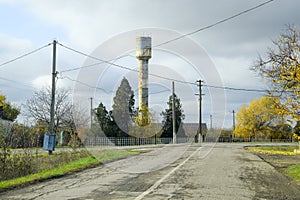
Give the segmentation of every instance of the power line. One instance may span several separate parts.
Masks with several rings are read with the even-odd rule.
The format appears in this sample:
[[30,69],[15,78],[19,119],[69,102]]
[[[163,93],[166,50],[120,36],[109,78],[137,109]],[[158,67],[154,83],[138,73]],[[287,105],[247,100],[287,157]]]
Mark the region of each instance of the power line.
[[[73,49],[73,48],[66,46],[60,43],[57,43],[61,46],[69,50],[82,55],[98,61],[101,61],[101,63],[105,63],[119,68],[139,73],[139,70],[137,69],[132,68],[118,64],[112,63],[112,62],[101,59],[87,54],[81,51]],[[171,81],[175,81],[176,82],[189,84],[193,85],[197,85],[196,83],[192,82],[185,81],[179,80],[174,79],[170,78],[155,74],[149,73],[149,75],[155,77]],[[78,69],[80,68],[75,68]]]
[[[128,67],[110,62],[111,61],[106,61],[96,57],[92,56],[80,51],[64,45],[60,43],[57,43],[60,45],[65,48],[74,52],[82,55],[96,60],[100,61],[102,62],[92,64],[90,65],[83,66],[83,68],[87,68],[100,64],[104,63],[123,69],[139,73],[139,70]],[[204,84],[203,86],[205,86],[211,88],[227,90],[245,91],[250,92],[259,92],[266,93],[270,92],[268,90],[252,89],[238,88],[222,86],[216,86],[208,85]],[[155,74],[149,73],[149,75],[155,77],[170,81],[174,81],[180,83],[193,85],[197,86],[197,83],[193,82],[186,81],[170,78]],[[75,68],[61,71],[61,73],[66,72],[77,70],[81,69],[81,67],[77,67]],[[122,57],[118,57],[118,59],[120,58]],[[117,59],[113,59],[111,60],[115,60]],[[90,86],[88,87],[92,87],[94,86]],[[78,81],[76,80],[75,80],[73,81]]]
[[[82,55],[98,61],[102,61],[99,63],[104,63],[123,69],[135,72],[137,72],[138,74],[139,70],[137,69],[135,69],[118,64],[113,63],[109,61],[106,61],[102,59],[89,55],[88,54],[83,52],[64,45],[60,43],[57,43],[61,46],[69,50]],[[230,87],[222,86],[216,86],[208,85],[204,84],[203,86],[204,86],[217,89],[230,90],[240,91],[253,92],[259,92],[268,93],[268,90],[251,89],[239,88]],[[158,78],[179,83],[188,84],[197,86],[199,85],[195,82],[192,82],[186,81],[170,78],[155,74],[149,73],[149,76],[157,77]],[[93,65],[95,65],[98,63],[86,66],[87,67],[89,67]],[[79,66],[78,68],[74,68],[74,70],[76,70],[80,69]],[[88,87],[90,87],[94,88],[94,87],[89,85]],[[72,80],[75,81],[79,82],[78,80]],[[86,83],[82,83],[82,82],[80,83],[84,84]],[[101,88],[102,90],[104,89],[102,88]]]
[[236,14],[226,18],[218,21],[212,24],[201,28],[191,32],[177,37],[170,40],[166,41],[154,46],[154,47],[158,47],[175,41],[179,40],[187,36],[189,36],[197,33],[211,28],[225,22],[240,16],[249,12],[257,9],[261,7],[274,1],[275,0],[269,0],[267,1],[250,8]]
[[[74,71],[82,69],[87,68],[93,67],[104,63],[103,61],[95,63],[92,64],[79,67],[70,68],[65,70],[61,70],[60,73],[62,73]],[[129,56],[135,57],[129,54],[125,54],[127,55],[123,55],[110,60],[107,60],[107,62],[114,62],[119,59]]]
[[3,67],[3,66],[18,60],[30,55],[35,53],[43,49],[44,48],[48,47],[48,46],[52,45],[52,43],[48,43],[50,44],[47,44],[41,47],[29,52],[15,58],[5,62],[1,64],[0,63],[0,68]]
[[[13,80],[2,77],[0,77],[0,80],[3,80],[9,82],[15,83],[19,85],[21,85],[28,88],[35,88],[33,86],[22,83],[18,81]],[[8,86],[12,88],[18,88],[16,87]]]
[[64,77],[60,77],[60,79],[67,79],[73,82],[76,82],[87,87],[92,88],[90,89],[95,89],[103,91],[107,94],[109,94],[113,92],[114,91],[108,91],[103,88],[99,87],[92,86],[87,83],[77,80],[73,79],[68,76],[62,76]]
[[[180,36],[170,40],[164,42],[154,46],[155,47],[161,46],[175,41],[183,38],[187,36],[192,35],[201,31],[203,31],[230,20],[246,13],[247,13],[274,1],[275,0],[270,0],[265,2],[248,9],[245,10],[234,15],[207,26],[204,27],[191,32]],[[101,60],[101,62],[85,66],[81,67],[73,68],[61,71],[61,73],[66,72],[78,70],[82,68],[88,68],[99,64],[106,63],[116,60],[120,59],[120,58],[128,56],[133,56],[129,54],[125,54],[127,55],[120,56],[110,60],[105,61],[97,58],[97,60]],[[68,49],[76,52],[82,54],[82,52],[77,51],[71,48],[69,48],[61,44],[60,45]],[[89,55],[85,54],[83,55],[90,57]],[[172,79],[171,81],[173,81]]]
[[268,90],[258,89],[253,89],[237,88],[232,87],[220,86],[205,85],[207,84],[203,85],[204,86],[217,89],[230,90],[240,91],[253,92],[259,92],[266,93],[270,92]]

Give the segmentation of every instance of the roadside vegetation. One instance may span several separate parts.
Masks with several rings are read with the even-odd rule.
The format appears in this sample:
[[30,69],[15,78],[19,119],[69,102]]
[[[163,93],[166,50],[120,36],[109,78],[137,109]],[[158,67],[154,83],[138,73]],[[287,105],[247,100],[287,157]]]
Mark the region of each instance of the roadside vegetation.
[[298,147],[297,145],[293,146],[285,146],[281,145],[283,146],[263,146],[249,147],[245,148],[251,152],[256,153],[268,154],[285,155],[297,155],[294,153],[294,149],[297,149]]
[[[84,150],[73,152],[75,151],[66,152],[62,152],[54,153],[50,156],[46,154],[41,154],[37,156],[33,154],[31,161],[27,166],[30,168],[30,173],[28,170],[27,175],[23,175],[19,170],[25,170],[22,168],[15,168],[13,173],[8,173],[6,176],[2,174],[1,178],[5,178],[0,183],[0,191],[29,184],[32,183],[41,181],[62,176],[71,173],[80,171],[84,169],[97,166],[103,163],[109,162],[113,160],[122,158],[126,157],[130,155],[134,155],[139,153],[139,151],[123,150],[115,150],[93,151],[93,156],[88,152]],[[15,154],[15,156],[9,157],[11,161],[17,162],[15,157],[16,155],[18,159],[22,159],[27,160],[27,154]],[[7,171],[11,169],[6,168]],[[16,176],[19,174],[21,176]]]
[[[97,136],[103,137],[103,134],[108,137],[131,137],[129,134],[132,123],[136,118],[139,109],[134,108],[134,94],[129,84],[128,80],[124,77],[114,99],[113,110],[108,112],[102,103],[99,104],[98,108],[92,110],[92,121],[90,124],[90,110],[86,110],[77,105],[73,105],[70,96],[70,90],[62,88],[57,88],[55,99],[55,116],[54,133],[56,137],[55,145],[57,150],[50,155],[45,152],[40,152],[43,146],[45,133],[49,133],[51,96],[52,91],[50,87],[43,88],[34,92],[32,98],[28,99],[25,104],[20,107],[14,105],[8,101],[5,95],[0,94],[0,191],[13,187],[16,187],[43,180],[61,176],[103,163],[109,162],[113,160],[140,153],[139,151],[121,150],[92,150],[89,152],[83,147],[86,140],[91,138],[94,142]],[[171,137],[172,131],[170,113],[167,109],[163,114],[164,120],[164,132],[159,134],[167,137]],[[176,110],[180,120],[184,119],[183,111],[181,107],[180,99],[176,97]],[[17,118],[21,111],[28,121],[22,123],[18,123]],[[145,122],[138,121],[140,126],[149,125],[150,122],[148,118]],[[177,131],[181,121],[176,124]],[[144,116],[151,114],[145,111]],[[167,105],[172,105],[169,101]]]

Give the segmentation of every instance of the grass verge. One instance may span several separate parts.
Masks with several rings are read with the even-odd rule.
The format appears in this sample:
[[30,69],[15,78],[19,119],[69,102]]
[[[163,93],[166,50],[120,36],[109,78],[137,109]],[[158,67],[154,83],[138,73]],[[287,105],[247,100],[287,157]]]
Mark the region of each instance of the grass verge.
[[28,184],[45,180],[58,177],[75,172],[81,171],[81,170],[99,165],[101,163],[106,163],[110,161],[126,157],[132,155],[140,153],[139,151],[123,150],[108,150],[104,151],[94,152],[90,155],[84,158],[81,158],[75,161],[70,162],[70,163],[59,166],[52,169],[48,169],[37,173],[21,177],[14,179],[2,181],[0,183],[0,192],[8,189],[26,185]]
[[300,165],[296,165],[292,166],[286,169],[286,173],[292,178],[297,181],[300,182]]

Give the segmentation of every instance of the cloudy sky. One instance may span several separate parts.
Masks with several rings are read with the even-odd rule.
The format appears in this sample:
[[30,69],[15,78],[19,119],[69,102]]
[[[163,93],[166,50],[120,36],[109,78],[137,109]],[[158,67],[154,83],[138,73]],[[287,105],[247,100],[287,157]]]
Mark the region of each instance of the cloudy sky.
[[[142,0],[88,0],[66,1],[54,0],[34,1],[0,0],[0,93],[5,94],[8,100],[18,105],[26,102],[32,95],[34,91],[50,83],[52,59],[52,45],[48,46],[33,54],[5,65],[1,64],[50,43],[55,39],[64,45],[85,53],[106,60],[124,56],[121,60],[114,60],[114,63],[136,69],[138,64],[134,54],[134,40],[131,35],[146,34],[151,35],[154,46],[164,41],[167,36],[173,37],[191,32],[210,25],[265,2],[264,0],[213,0],[209,1],[195,0],[154,0],[150,1]],[[300,1],[294,0],[275,0],[263,6],[225,22],[177,41],[170,45],[153,48],[153,57],[149,60],[152,74],[193,83],[199,79],[205,80],[207,84],[223,87],[229,87],[247,89],[265,89],[266,85],[255,73],[249,70],[254,60],[260,55],[264,56],[266,50],[285,28],[288,23],[300,27],[300,15],[299,11]],[[76,91],[77,80],[90,84],[94,84],[91,93],[85,94],[86,106],[90,106],[88,99],[93,96],[95,106],[102,100],[110,110],[113,95],[122,77],[128,78],[135,92],[137,91],[137,73],[112,66],[97,66],[97,68],[88,68],[88,75],[83,69],[64,72],[66,70],[97,63],[84,56],[58,45],[57,71],[61,72],[58,81],[58,85]],[[214,89],[203,86],[203,121],[210,124],[209,115],[213,115],[213,125],[219,127],[223,126],[229,128],[232,124],[232,110],[238,111],[241,105],[265,94],[264,93]],[[197,103],[197,87],[192,84],[175,83],[177,93],[182,100],[187,122],[197,122],[198,118]],[[166,102],[170,93],[171,84],[169,80],[164,80],[154,76],[150,80],[150,105],[157,113],[166,107]],[[199,63],[193,61],[194,57],[205,57],[210,60],[208,64],[204,61]],[[199,75],[193,71],[195,65],[207,65],[197,68]],[[94,76],[96,83],[90,83],[90,74]],[[191,47],[194,43],[198,47]]]

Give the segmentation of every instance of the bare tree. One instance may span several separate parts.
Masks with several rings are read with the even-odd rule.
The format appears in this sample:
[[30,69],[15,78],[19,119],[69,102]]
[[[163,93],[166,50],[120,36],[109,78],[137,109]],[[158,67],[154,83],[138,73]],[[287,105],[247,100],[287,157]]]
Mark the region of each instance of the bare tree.
[[[35,91],[33,97],[27,101],[25,105],[24,105],[27,112],[26,115],[29,117],[31,117],[37,121],[41,121],[45,123],[50,124],[50,115],[51,93],[51,89],[49,86],[38,91]],[[71,101],[69,97],[70,95],[70,91],[66,89],[62,88],[56,88],[55,115],[55,132],[61,127],[67,127],[74,126],[73,118],[72,113],[72,106]]]

